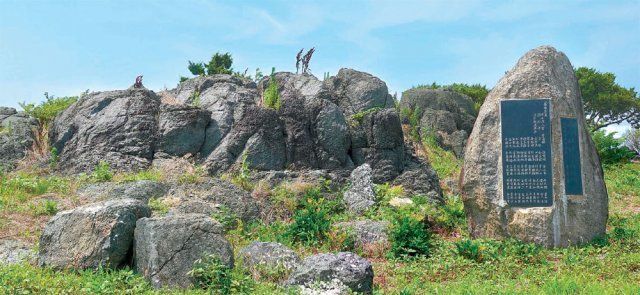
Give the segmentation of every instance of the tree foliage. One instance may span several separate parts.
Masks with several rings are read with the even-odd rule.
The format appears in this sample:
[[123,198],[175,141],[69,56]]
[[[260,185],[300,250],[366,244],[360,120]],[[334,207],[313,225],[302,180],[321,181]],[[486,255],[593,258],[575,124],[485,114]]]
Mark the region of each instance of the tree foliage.
[[188,61],[188,70],[194,75],[201,76],[219,74],[234,74],[232,67],[233,61],[232,55],[229,53],[224,53],[216,52],[212,57],[210,61],[206,64],[202,62],[196,62]]
[[624,139],[619,139],[615,138],[615,132],[607,133],[603,130],[596,130],[591,133],[597,151],[603,164],[613,164],[627,162],[635,156],[635,153],[625,146],[623,145]]
[[203,76],[205,75],[205,66],[204,64],[200,62],[198,63],[194,63],[190,61],[188,61],[189,65],[188,66],[189,71],[194,75]]
[[640,127],[640,99],[634,88],[625,88],[617,84],[613,73],[606,72],[602,73],[592,68],[580,67],[575,71],[579,84],[582,96],[586,120],[592,131],[598,130],[607,126],[620,123],[627,121],[635,128]]

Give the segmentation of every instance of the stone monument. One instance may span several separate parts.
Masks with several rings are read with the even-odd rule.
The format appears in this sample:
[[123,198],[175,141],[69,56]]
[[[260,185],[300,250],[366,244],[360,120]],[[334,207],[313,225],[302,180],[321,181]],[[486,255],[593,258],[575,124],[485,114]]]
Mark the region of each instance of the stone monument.
[[565,54],[549,46],[542,46],[528,52],[518,62],[497,84],[489,94],[480,110],[466,148],[461,184],[465,209],[472,237],[487,237],[501,239],[511,237],[549,247],[560,247],[589,242],[598,236],[604,234],[608,215],[608,198],[600,161],[586,125],[579,86],[573,68]]

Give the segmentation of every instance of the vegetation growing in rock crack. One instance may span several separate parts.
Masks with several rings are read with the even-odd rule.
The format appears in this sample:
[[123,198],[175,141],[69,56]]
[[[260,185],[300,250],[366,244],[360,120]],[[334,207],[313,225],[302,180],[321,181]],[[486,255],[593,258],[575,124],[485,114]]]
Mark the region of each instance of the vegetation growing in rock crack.
[[263,97],[263,104],[265,107],[273,109],[277,111],[281,108],[281,100],[279,92],[279,87],[278,82],[275,77],[275,68],[272,68],[272,70],[267,88],[264,90]]

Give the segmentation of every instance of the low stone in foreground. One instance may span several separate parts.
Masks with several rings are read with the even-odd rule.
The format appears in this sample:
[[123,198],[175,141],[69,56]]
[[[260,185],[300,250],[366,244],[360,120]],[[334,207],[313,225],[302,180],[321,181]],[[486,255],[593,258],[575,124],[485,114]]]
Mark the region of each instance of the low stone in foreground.
[[348,287],[353,291],[368,294],[372,293],[373,283],[373,269],[371,264],[365,259],[353,253],[347,252],[341,252],[336,254],[327,253],[314,255],[305,258],[295,271],[289,277],[285,284],[286,286],[300,285],[306,287],[311,287],[315,284],[337,280]]
[[46,225],[40,238],[39,251],[39,263],[59,269],[68,268],[80,269],[104,267],[109,268],[116,268],[127,263],[132,251],[134,229],[139,218],[151,216],[151,211],[148,206],[134,199],[119,199],[95,203],[58,213]]
[[165,217],[151,218],[143,218],[138,221],[135,233],[135,268],[157,288],[164,287],[176,287],[187,288],[192,285],[192,278],[187,274],[192,270],[194,262],[199,259],[205,254],[213,254],[218,256],[224,264],[232,267],[234,263],[232,246],[223,235],[224,231],[223,226],[209,217],[201,214],[189,214],[185,215],[169,215]]
[[300,258],[296,252],[285,246],[279,243],[271,242],[261,242],[255,241],[240,251],[240,256],[243,260],[243,265],[248,268],[254,270],[263,267],[268,270],[276,270],[281,269],[287,271],[294,270],[300,262]]

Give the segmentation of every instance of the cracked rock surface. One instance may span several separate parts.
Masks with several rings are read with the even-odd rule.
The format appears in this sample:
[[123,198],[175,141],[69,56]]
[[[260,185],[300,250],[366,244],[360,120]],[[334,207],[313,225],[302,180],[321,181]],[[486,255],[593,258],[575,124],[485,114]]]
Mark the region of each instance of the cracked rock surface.
[[39,249],[39,265],[46,265],[57,269],[68,268],[80,269],[104,267],[109,268],[115,268],[126,264],[131,256],[134,229],[139,218],[150,216],[151,212],[150,208],[138,200],[130,199],[118,199],[90,204],[70,210],[60,212],[47,223],[40,238]]
[[217,255],[224,264],[232,267],[234,263],[232,244],[223,236],[224,230],[222,225],[206,215],[196,214],[187,214],[183,215],[168,215],[164,217],[150,218],[143,218],[138,220],[135,232],[135,268],[157,288],[166,287],[176,287],[187,288],[192,285],[192,279],[187,273],[192,270],[193,263],[205,254]]

